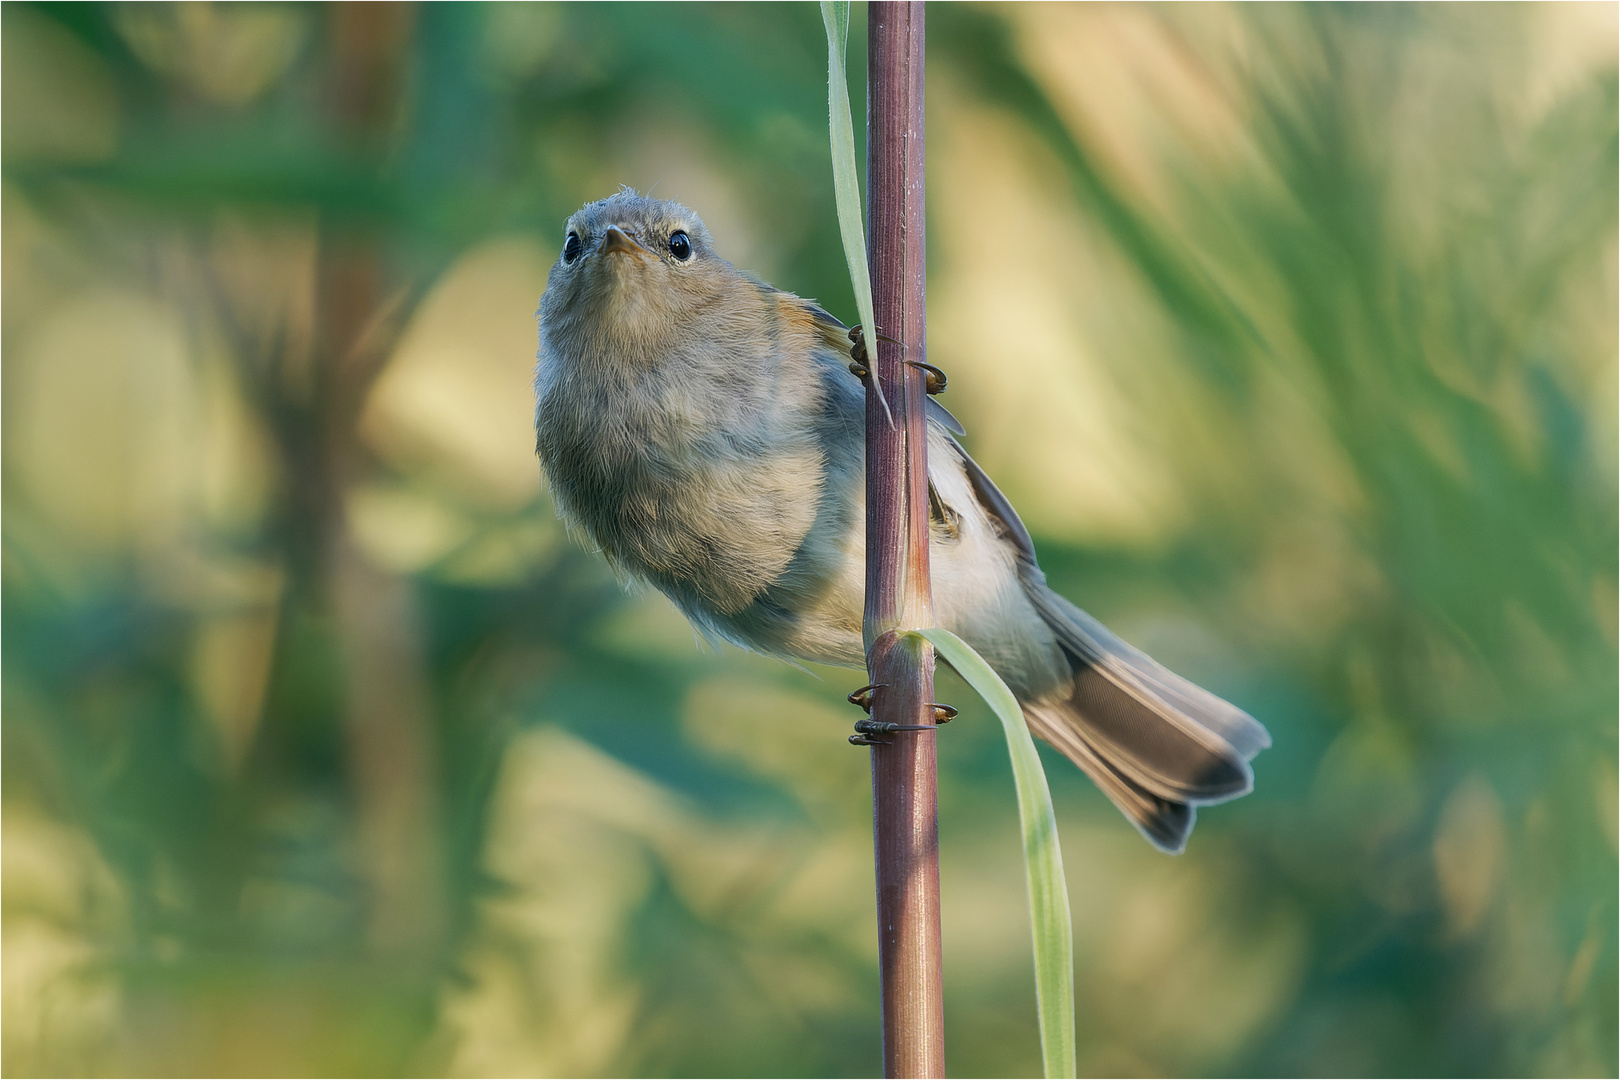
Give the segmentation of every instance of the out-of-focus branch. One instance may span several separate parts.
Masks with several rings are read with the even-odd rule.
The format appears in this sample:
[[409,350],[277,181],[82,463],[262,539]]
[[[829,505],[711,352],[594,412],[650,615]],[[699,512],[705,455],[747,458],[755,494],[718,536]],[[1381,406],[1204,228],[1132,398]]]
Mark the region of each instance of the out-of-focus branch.
[[[392,350],[407,313],[403,288],[389,286],[378,242],[368,235],[323,235],[318,280],[317,378],[320,415],[313,427],[322,449],[314,482],[323,537],[321,553],[327,600],[335,617],[344,660],[343,722],[362,873],[369,891],[368,932],[375,947],[412,952],[431,949],[441,935],[445,919],[444,870],[439,824],[437,754],[430,713],[431,694],[423,670],[420,618],[409,583],[372,563],[356,545],[345,524],[344,496],[365,465],[355,430],[366,395]],[[361,151],[380,158],[398,113],[414,14],[408,5],[345,3],[333,7],[331,103],[340,131]]]

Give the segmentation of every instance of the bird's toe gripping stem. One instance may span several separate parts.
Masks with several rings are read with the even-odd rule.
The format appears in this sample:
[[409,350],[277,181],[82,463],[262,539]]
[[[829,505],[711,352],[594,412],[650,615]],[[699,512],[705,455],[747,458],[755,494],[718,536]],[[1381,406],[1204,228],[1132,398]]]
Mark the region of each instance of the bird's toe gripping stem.
[[924,372],[926,393],[931,396],[936,396],[945,392],[947,385],[947,378],[944,372],[936,366],[920,361],[906,361],[912,366],[920,369]]
[[[866,347],[863,328],[858,324],[849,329],[848,334],[851,344],[851,362],[848,366],[851,373],[864,382],[871,376],[870,357]],[[945,393],[948,381],[944,372],[936,366],[921,361],[907,360],[908,364],[923,371],[925,375],[925,388],[930,396]],[[880,327],[876,339],[898,345],[902,343],[881,333]]]
[[[870,365],[870,356],[866,346],[863,325],[857,324],[849,328],[848,335],[851,345],[850,353],[852,360],[848,366],[851,373],[863,382],[871,376]],[[884,336],[879,327],[877,338],[899,344]]]
[[[856,722],[855,733],[848,738],[851,745],[889,745],[891,740],[876,737],[903,731],[917,731],[932,730],[939,725],[947,723],[957,715],[957,710],[952,706],[940,703],[930,703],[935,720],[934,724],[906,725],[867,718]],[[873,684],[862,687],[849,695],[848,700],[870,714],[875,693],[882,688],[882,684]]]

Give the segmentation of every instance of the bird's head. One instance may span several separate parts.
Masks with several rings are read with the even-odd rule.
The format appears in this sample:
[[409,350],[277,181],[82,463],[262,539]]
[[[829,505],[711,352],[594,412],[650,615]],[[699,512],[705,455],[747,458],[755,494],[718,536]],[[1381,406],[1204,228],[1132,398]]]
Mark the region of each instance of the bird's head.
[[542,333],[556,347],[588,342],[617,351],[661,351],[672,335],[688,332],[693,318],[744,276],[714,253],[710,233],[696,213],[673,201],[651,199],[626,188],[606,198],[586,205],[567,220],[562,251],[550,274],[540,310]]

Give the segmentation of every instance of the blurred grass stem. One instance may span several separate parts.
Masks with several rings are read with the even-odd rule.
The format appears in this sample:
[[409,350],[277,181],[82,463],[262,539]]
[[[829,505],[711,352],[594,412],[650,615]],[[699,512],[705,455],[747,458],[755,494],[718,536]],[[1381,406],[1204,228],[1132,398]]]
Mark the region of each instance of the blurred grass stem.
[[[358,417],[370,389],[392,353],[411,307],[406,292],[386,287],[385,260],[376,237],[338,232],[323,239],[318,341],[322,371],[312,408],[319,410],[322,454],[310,464],[322,473],[309,485],[320,500],[313,513],[325,598],[337,626],[344,671],[342,707],[348,776],[354,799],[356,835],[367,896],[368,941],[383,952],[426,958],[440,946],[445,920],[444,871],[436,795],[437,749],[426,703],[432,700],[423,673],[421,622],[410,584],[373,564],[357,547],[344,514],[345,493],[360,479],[362,453],[355,443]],[[334,47],[328,95],[342,130],[356,145],[378,155],[400,108],[414,24],[414,10],[399,4],[337,4],[331,9]]]

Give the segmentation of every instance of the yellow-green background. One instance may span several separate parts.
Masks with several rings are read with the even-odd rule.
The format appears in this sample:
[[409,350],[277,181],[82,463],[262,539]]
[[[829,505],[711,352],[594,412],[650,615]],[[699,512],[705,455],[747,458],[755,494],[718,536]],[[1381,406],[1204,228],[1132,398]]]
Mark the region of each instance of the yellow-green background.
[[[568,212],[624,182],[692,205],[734,262],[853,318],[832,207],[822,26],[814,5],[335,6],[6,4],[3,9],[4,1069],[8,1074],[862,1075],[878,1067],[866,754],[845,744],[856,672],[802,671],[731,650],[708,654],[660,596],[626,592],[556,521],[530,448],[533,315]],[[930,349],[975,453],[1023,511],[1055,586],[1173,667],[1249,708],[1273,733],[1251,797],[1205,812],[1183,858],[1156,854],[1062,758],[1048,754],[1076,923],[1080,1069],[1097,1074],[1616,1074],[1616,6],[938,6],[929,10]],[[939,739],[948,1062],[956,1075],[1030,1075],[1040,1067],[1011,777],[993,720],[958,682],[941,680],[964,714]],[[850,66],[864,71],[864,9],[855,9]]]

